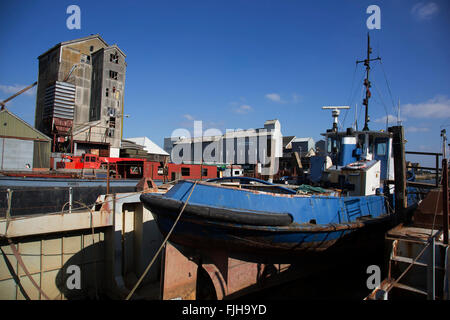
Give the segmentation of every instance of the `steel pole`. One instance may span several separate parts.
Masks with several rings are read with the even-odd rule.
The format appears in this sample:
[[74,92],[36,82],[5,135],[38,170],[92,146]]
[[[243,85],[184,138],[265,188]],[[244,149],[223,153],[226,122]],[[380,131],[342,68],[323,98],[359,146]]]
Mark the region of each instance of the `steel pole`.
[[109,194],[110,184],[110,180],[109,176],[110,172],[110,164],[108,161],[107,166],[107,187],[106,185],[107,190],[106,193]]
[[443,226],[444,244],[448,245],[449,243],[449,199],[448,176],[448,161],[445,157],[442,161],[442,176],[443,198]]
[[71,187],[69,187],[69,214],[73,213],[72,212],[73,196],[73,188]]

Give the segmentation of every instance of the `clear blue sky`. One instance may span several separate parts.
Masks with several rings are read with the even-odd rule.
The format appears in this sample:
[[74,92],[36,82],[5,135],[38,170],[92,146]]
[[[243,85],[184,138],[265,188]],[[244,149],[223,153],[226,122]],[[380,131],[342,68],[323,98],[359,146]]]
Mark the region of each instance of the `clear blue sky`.
[[[332,121],[329,111],[322,111],[320,106],[351,104],[352,108],[345,118],[344,127],[350,126],[354,118],[354,105],[361,106],[363,66],[355,67],[355,60],[365,58],[367,6],[374,4],[381,8],[381,30],[371,30],[374,56],[382,56],[383,64],[375,63],[372,70],[371,129],[385,129],[385,115],[397,115],[392,105],[400,99],[408,143],[407,150],[440,151],[440,125],[450,125],[450,2],[445,0],[419,1],[404,0],[376,1],[349,0],[337,1],[250,0],[162,1],[1,1],[0,6],[0,99],[4,99],[20,88],[37,80],[39,55],[57,43],[98,33],[110,44],[116,43],[128,55],[125,91],[125,113],[131,116],[125,119],[124,137],[147,136],[159,145],[177,128],[192,129],[192,120],[202,120],[207,128],[261,128],[265,120],[277,118],[281,123],[283,135],[311,136],[317,141]],[[34,90],[8,103],[8,108],[29,123],[34,124],[35,94]],[[66,8],[73,3],[81,8],[81,30],[69,30],[66,26]],[[392,94],[391,99],[383,70],[386,74]]]

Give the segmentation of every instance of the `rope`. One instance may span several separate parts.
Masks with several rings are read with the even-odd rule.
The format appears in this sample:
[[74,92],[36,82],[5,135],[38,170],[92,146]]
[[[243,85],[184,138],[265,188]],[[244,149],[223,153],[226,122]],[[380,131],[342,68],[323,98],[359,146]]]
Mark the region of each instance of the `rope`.
[[[353,92],[354,85],[354,81],[358,65],[359,64],[355,64],[355,67],[352,78],[352,84],[350,92],[348,99],[349,103]],[[347,117],[348,109],[347,109],[345,113],[343,123],[342,121],[341,129],[344,126],[346,117]],[[351,106],[351,104],[347,104],[350,106]]]
[[390,291],[402,278],[412,267],[416,262],[422,255],[431,243],[431,239],[434,237],[430,237],[427,244],[422,250],[416,257],[409,265],[401,275],[393,282],[392,282],[386,290],[385,289],[386,293]]
[[[45,293],[37,284],[32,277],[25,265],[22,259],[20,254],[17,250],[14,244],[10,238],[7,238],[8,242],[15,257],[21,267],[24,271],[27,276],[32,283],[41,294],[43,296],[48,300],[52,300]],[[79,201],[73,201],[89,210],[91,219],[91,226],[93,241],[93,246],[95,243],[95,236],[93,220],[93,214],[92,209],[91,209],[83,203]],[[94,268],[95,286],[95,290],[96,298],[98,299],[97,276],[96,260],[95,262],[94,260]],[[63,207],[68,204],[68,202],[63,205]]]
[[391,90],[389,84],[384,68],[382,61],[383,60],[379,60],[380,64],[381,65],[385,80],[387,85],[391,100],[392,104],[393,110],[395,110],[395,103],[393,99]]
[[194,185],[193,185],[190,193],[180,212],[177,217],[172,227],[161,245],[151,261],[148,265],[136,284],[133,288],[128,295],[125,300],[129,300],[133,295],[136,290],[150,269],[160,252],[165,245],[171,235],[181,216],[189,200],[198,181],[195,181]]
[[[91,229],[92,235],[92,244],[94,247],[95,243],[95,236],[93,220],[93,213],[92,209],[88,207],[83,203],[79,201],[71,201],[73,202],[83,206],[89,210],[90,214]],[[97,261],[98,260],[94,259],[94,268],[95,288],[95,292],[96,298],[98,301],[99,297],[98,295],[97,278]],[[63,205],[65,206],[67,203]]]
[[45,293],[37,284],[29,272],[24,263],[21,257],[21,256],[17,250],[16,247],[10,238],[8,238],[8,241],[12,251],[17,261],[33,285],[41,294],[43,296],[48,300],[51,300]]
[[[358,86],[354,86],[354,80],[357,69],[358,64],[355,68],[355,69],[352,82],[352,87],[351,92],[348,99],[348,105],[351,106],[352,106],[356,96],[358,92]],[[344,125],[346,120],[347,115],[349,110],[347,109],[345,113],[341,128],[343,128]],[[363,82],[365,75],[363,74],[359,82],[359,83]]]
[[441,192],[438,192],[438,193],[435,206],[435,211],[433,219],[433,223],[432,225],[430,237],[432,235],[435,225],[435,221],[437,214],[437,210],[440,197]]
[[387,107],[382,98],[382,96],[375,83],[374,82],[374,86],[380,98],[381,104],[383,105],[386,115],[386,131],[388,127],[389,117],[388,111]]

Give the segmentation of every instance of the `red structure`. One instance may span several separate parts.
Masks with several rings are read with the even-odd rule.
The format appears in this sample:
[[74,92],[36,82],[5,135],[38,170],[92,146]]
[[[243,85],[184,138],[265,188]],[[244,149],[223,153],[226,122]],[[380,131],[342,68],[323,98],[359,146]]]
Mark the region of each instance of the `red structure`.
[[163,162],[151,161],[140,158],[125,158],[103,157],[94,154],[86,153],[80,156],[73,156],[63,155],[62,160],[56,163],[56,170],[22,171],[13,171],[1,172],[5,175],[9,176],[67,178],[80,178],[87,177],[91,178],[126,179],[140,179],[145,178],[157,181],[168,182],[168,181],[189,179],[196,180],[210,179],[219,177],[218,167],[214,165],[192,164],[178,164],[172,163],[164,164]]
[[165,168],[162,163],[156,162],[146,161],[144,164],[144,176],[153,180],[171,181],[179,179],[209,179],[218,177],[217,166],[212,165],[190,164],[182,164],[168,163]]
[[143,177],[158,181],[171,181],[179,179],[209,179],[218,177],[218,173],[217,166],[212,165],[192,164],[181,164],[169,163],[164,166],[164,163],[137,158],[122,158],[100,157],[94,154],[84,154],[81,156],[64,156],[64,160],[57,163],[56,169],[80,170],[87,169],[109,169],[112,178],[139,179]]

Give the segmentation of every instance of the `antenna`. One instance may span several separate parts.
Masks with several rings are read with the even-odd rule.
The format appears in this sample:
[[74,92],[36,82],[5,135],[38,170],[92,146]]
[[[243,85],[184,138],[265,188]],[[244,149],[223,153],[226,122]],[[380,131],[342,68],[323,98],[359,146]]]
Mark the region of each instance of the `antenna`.
[[400,99],[398,99],[398,105],[397,120],[397,125],[400,126],[401,126],[400,110]]
[[370,59],[370,54],[372,53],[372,49],[370,46],[370,36],[368,32],[367,37],[367,56],[366,60],[356,61],[357,64],[363,62],[366,67],[366,77],[364,80],[364,85],[366,88],[366,95],[364,100],[363,101],[363,105],[365,105],[365,124],[363,130],[364,131],[369,131],[368,125],[369,119],[368,112],[368,108],[369,98],[371,97],[371,93],[369,89],[371,86],[369,79],[370,63],[370,61],[381,60],[380,56],[374,59]]
[[350,109],[350,107],[348,106],[323,106],[322,109],[327,109],[332,110],[333,124],[333,131],[337,132],[338,128],[338,118],[340,114],[340,110],[343,109]]

